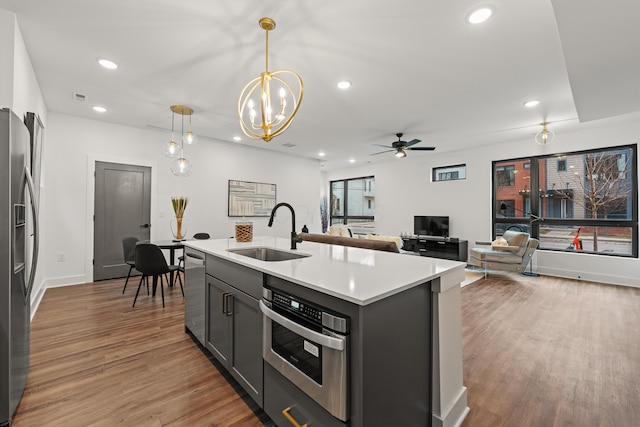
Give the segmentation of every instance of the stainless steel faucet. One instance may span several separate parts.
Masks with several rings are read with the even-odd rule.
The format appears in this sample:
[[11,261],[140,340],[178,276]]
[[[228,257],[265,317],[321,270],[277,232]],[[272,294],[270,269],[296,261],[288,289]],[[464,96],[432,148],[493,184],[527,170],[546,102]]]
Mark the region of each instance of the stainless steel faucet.
[[295,212],[293,208],[290,204],[282,202],[274,206],[271,213],[268,225],[270,227],[272,227],[273,222],[276,211],[279,207],[284,206],[288,208],[291,212],[292,218],[291,245],[291,249],[293,250],[297,249],[296,244],[302,242],[302,239],[298,236],[296,232],[295,219]]

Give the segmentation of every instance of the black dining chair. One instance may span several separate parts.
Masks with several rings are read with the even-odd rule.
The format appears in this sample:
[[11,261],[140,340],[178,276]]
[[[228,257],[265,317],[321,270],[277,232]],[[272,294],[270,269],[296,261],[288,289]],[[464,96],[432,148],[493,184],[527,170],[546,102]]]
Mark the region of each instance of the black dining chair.
[[[138,243],[135,248],[135,267],[142,275],[133,303],[134,308],[141,287],[144,279],[149,277],[153,277],[153,294],[155,294],[158,278],[160,279],[163,309],[165,305],[164,296],[164,276],[167,272],[171,274],[179,271],[179,267],[175,265],[168,265],[161,249],[156,245],[149,243]],[[178,279],[180,284],[183,297],[184,297],[184,291],[181,277],[178,273]]]
[[122,242],[123,246],[124,258],[126,264],[130,266],[127,276],[122,293],[124,294],[132,271],[135,267],[135,249],[139,239],[135,237],[125,237]]

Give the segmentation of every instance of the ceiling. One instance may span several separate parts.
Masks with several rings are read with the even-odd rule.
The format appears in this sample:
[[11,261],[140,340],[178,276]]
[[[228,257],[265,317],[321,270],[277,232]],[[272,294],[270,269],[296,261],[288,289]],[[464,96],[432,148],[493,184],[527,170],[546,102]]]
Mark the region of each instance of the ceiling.
[[[587,121],[640,111],[640,26],[631,21],[640,15],[640,1],[611,0],[603,13],[600,0],[492,0],[493,16],[483,24],[471,25],[464,19],[479,3],[472,1],[397,0],[392,2],[376,0],[264,0],[251,2],[244,0],[107,0],[0,0],[0,7],[16,13],[21,32],[49,111],[158,131],[158,151],[168,141],[171,124],[170,105],[181,104],[193,107],[193,129],[203,144],[211,140],[234,144],[232,137],[242,135],[236,114],[238,95],[245,84],[264,70],[264,33],[257,21],[265,15],[276,20],[276,29],[269,34],[270,69],[288,68],[297,72],[304,81],[304,98],[291,128],[268,143],[245,138],[238,143],[320,160],[326,171],[368,162],[397,161],[392,153],[371,156],[384,149],[373,144],[391,145],[397,132],[404,132],[406,140],[422,139],[420,146],[434,146],[441,152],[533,137],[546,119],[558,135]],[[119,69],[110,72],[98,66],[97,57],[105,57],[119,63]],[[342,91],[335,86],[340,80],[352,81],[352,88]],[[527,108],[522,105],[533,98],[541,101],[537,107]],[[99,115],[90,108],[96,104],[109,110]],[[428,156],[432,153],[412,151],[409,156]],[[86,96],[84,103],[75,99],[74,92]]]

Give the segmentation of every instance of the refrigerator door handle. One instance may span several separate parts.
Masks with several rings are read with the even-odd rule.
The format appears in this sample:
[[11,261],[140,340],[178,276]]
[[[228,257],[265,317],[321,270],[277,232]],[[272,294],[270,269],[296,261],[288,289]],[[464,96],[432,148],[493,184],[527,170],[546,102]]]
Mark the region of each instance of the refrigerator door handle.
[[39,236],[38,213],[38,207],[35,198],[34,184],[29,170],[25,165],[24,170],[24,174],[27,188],[29,192],[31,209],[33,218],[33,232],[34,238],[33,242],[32,263],[24,293],[25,303],[30,304],[30,295],[35,279],[35,274],[37,265],[39,246]]

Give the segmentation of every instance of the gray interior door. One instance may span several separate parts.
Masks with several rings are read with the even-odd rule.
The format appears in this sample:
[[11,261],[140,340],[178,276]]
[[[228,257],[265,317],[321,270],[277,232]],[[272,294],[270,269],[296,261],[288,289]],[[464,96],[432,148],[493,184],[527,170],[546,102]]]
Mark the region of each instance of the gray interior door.
[[103,162],[96,162],[95,173],[94,242],[94,281],[122,277],[128,275],[129,267],[124,261],[122,242],[124,237],[133,236],[141,240],[150,240],[150,206],[151,184],[151,168],[147,167]]

